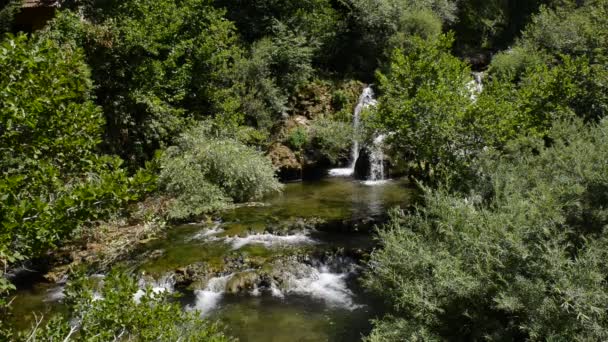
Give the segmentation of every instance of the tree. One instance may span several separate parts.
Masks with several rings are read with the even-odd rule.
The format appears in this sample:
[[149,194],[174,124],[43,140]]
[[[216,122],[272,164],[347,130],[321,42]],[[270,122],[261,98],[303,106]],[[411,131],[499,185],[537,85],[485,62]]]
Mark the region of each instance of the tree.
[[238,121],[240,103],[232,88],[234,60],[240,58],[241,51],[237,46],[233,23],[225,20],[223,11],[215,9],[210,0],[188,0],[184,2],[141,0],[123,1],[93,1],[80,10],[87,15],[85,22],[69,11],[62,13],[52,24],[46,35],[60,42],[84,47],[96,86],[96,96],[106,118],[106,127],[103,147],[109,152],[119,154],[135,166],[150,158],[156,149],[167,146],[189,118],[199,119],[210,116],[222,117],[226,122]]
[[4,71],[0,76],[0,168],[3,176],[0,180],[0,222],[3,228],[0,232],[0,260],[5,268],[24,258],[35,258],[68,239],[74,231],[88,222],[106,217],[123,204],[137,197],[138,193],[135,185],[120,168],[121,161],[114,157],[97,155],[96,150],[100,141],[104,121],[100,109],[91,102],[92,85],[82,51],[64,48],[49,40],[9,35],[0,45],[0,68]]
[[471,95],[466,86],[470,79],[470,71],[466,65],[450,54],[449,50],[453,40],[451,35],[443,35],[434,40],[426,41],[419,37],[412,39],[413,45],[410,53],[405,56],[401,50],[395,50],[387,73],[378,73],[380,94],[378,109],[378,120],[383,130],[390,133],[389,140],[401,154],[402,158],[417,164],[418,170],[423,176],[439,178],[455,168],[463,167],[476,142],[466,133],[466,110],[471,104]]

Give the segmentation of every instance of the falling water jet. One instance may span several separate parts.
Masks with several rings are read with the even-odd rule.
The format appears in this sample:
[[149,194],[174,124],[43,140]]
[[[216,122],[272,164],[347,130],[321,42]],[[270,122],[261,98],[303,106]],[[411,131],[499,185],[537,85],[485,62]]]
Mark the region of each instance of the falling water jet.
[[353,117],[353,142],[351,150],[351,154],[348,168],[337,168],[329,170],[329,174],[332,176],[348,177],[353,175],[356,163],[359,156],[359,148],[360,150],[359,142],[357,137],[360,123],[360,115],[363,109],[369,106],[376,106],[376,101],[374,98],[374,93],[371,86],[367,86],[363,91],[359,98]]

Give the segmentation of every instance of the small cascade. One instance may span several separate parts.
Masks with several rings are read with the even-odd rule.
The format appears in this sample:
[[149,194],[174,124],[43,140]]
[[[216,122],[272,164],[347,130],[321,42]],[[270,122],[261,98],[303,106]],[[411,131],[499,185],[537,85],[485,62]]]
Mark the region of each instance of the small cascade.
[[354,302],[354,295],[347,285],[347,279],[356,272],[355,265],[351,260],[340,260],[341,264],[321,263],[312,267],[310,266],[304,266],[302,267],[311,269],[306,276],[298,275],[294,274],[292,278],[287,280],[285,292],[294,294],[307,295],[324,302],[329,306],[340,307],[351,310],[361,307]]
[[351,155],[348,168],[343,168],[331,169],[328,173],[332,176],[353,176],[355,167],[359,154],[360,148],[358,138],[357,139],[360,122],[360,115],[363,109],[371,106],[375,106],[377,102],[374,98],[374,93],[371,86],[367,86],[363,91],[359,98],[358,102],[353,115],[353,128],[354,132],[353,139],[353,144],[351,150]]
[[227,237],[223,240],[227,243],[231,244],[233,249],[239,249],[247,245],[254,244],[258,244],[267,247],[271,247],[276,245],[280,246],[302,244],[313,244],[315,241],[308,236],[307,234],[303,233],[288,235],[278,235],[266,233],[261,234],[254,234],[243,237],[236,236],[232,237]]
[[383,143],[386,136],[382,134],[374,138],[373,144],[370,155],[370,174],[368,180],[374,182],[385,180],[384,163],[385,158],[383,150]]
[[225,292],[227,283],[234,274],[224,276],[211,278],[208,282],[206,287],[202,290],[195,290],[196,297],[196,301],[193,307],[190,307],[190,309],[198,310],[201,314],[206,315],[214,309],[219,303],[223,296]]
[[477,99],[479,94],[483,91],[483,72],[474,72],[472,73],[473,79],[468,83],[467,84],[467,88],[470,94],[470,98],[472,102],[476,102]]

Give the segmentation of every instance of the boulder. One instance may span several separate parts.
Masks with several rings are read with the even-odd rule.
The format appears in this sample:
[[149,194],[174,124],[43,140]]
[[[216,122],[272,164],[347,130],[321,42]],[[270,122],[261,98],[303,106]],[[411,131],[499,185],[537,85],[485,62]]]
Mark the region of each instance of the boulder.
[[371,169],[370,154],[367,148],[363,148],[360,152],[359,156],[355,164],[354,175],[355,179],[365,180],[369,177]]
[[270,148],[268,154],[273,164],[278,170],[278,175],[281,181],[288,181],[301,179],[302,173],[302,165],[294,152],[288,147],[279,143],[275,143]]
[[256,272],[251,271],[249,272],[243,272],[234,274],[230,279],[226,285],[226,292],[235,294],[240,292],[247,291],[251,290],[259,286],[257,285],[261,280],[260,275]]

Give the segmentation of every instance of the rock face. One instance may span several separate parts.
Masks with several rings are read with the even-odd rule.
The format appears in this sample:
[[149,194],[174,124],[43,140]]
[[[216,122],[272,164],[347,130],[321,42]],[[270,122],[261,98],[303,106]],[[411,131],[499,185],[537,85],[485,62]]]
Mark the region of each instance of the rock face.
[[354,175],[355,178],[361,180],[365,180],[369,177],[371,169],[370,157],[370,153],[368,149],[364,147],[360,152],[359,156],[355,164]]
[[300,179],[302,175],[302,165],[294,152],[288,147],[280,143],[276,143],[270,147],[268,155],[270,158],[273,164],[278,170],[278,175],[281,181],[288,181]]

